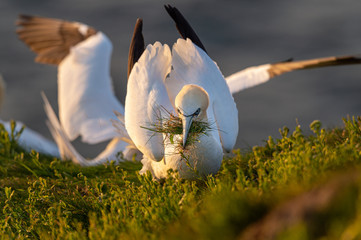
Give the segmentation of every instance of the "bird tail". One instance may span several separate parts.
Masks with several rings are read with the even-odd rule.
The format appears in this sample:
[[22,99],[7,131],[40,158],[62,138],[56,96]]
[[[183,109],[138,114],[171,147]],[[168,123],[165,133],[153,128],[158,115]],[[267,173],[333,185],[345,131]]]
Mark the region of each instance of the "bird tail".
[[42,94],[44,104],[44,108],[48,118],[47,124],[52,135],[54,139],[58,146],[60,154],[62,160],[72,160],[73,162],[82,166],[93,166],[102,164],[107,162],[111,160],[124,161],[124,158],[120,158],[118,153],[122,151],[127,152],[128,149],[132,148],[127,146],[129,142],[123,141],[122,137],[118,138],[114,138],[108,145],[104,151],[100,153],[97,157],[91,160],[88,160],[78,153],[71,143],[69,139],[66,135],[56,115],[47,98],[43,92]]

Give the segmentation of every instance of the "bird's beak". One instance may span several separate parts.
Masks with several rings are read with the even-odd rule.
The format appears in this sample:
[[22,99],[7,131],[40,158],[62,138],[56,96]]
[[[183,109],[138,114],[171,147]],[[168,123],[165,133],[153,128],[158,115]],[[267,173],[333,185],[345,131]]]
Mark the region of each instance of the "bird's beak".
[[182,117],[183,131],[183,148],[185,147],[189,131],[190,128],[192,123],[193,117],[194,116],[184,116]]

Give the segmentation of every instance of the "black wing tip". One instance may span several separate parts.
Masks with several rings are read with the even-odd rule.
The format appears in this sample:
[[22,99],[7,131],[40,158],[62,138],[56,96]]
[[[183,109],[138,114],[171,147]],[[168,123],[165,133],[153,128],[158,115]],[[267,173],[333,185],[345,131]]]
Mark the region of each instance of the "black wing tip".
[[30,20],[30,19],[34,18],[34,16],[26,14],[19,14],[18,17],[18,19]]
[[[178,18],[179,20],[179,15],[181,15],[181,14],[177,8],[173,7],[169,4],[165,5],[164,6],[168,14],[173,20],[176,24],[177,28],[179,27],[178,25],[179,23]],[[184,38],[184,37],[180,31],[179,31],[182,37]]]
[[30,21],[34,18],[34,16],[25,14],[19,14],[17,19],[15,23],[18,26],[20,26]]
[[164,6],[168,14],[169,14],[173,19],[176,12],[177,11],[179,12],[177,8],[173,7],[169,4],[165,4]]
[[129,77],[132,69],[134,65],[139,59],[143,53],[145,49],[144,38],[142,32],[143,25],[143,21],[141,18],[137,18],[133,34],[130,45],[128,57],[128,72],[127,74],[129,79]]
[[340,61],[344,60],[357,61],[361,61],[361,54],[354,54],[356,55],[352,55],[341,57],[337,57],[336,56],[337,60],[342,60]]
[[142,32],[143,28],[143,19],[141,18],[137,18],[134,29],[132,40],[135,38],[136,38],[140,39],[139,38],[143,40],[143,44],[144,42],[144,40]]
[[199,38],[191,26],[182,14],[176,7],[173,7],[169,4],[164,5],[164,6],[167,12],[171,18],[172,18],[176,25],[178,31],[183,39],[187,39],[188,38],[205,52],[207,53],[207,52],[204,46]]
[[188,23],[184,17],[179,10],[175,7],[172,7],[169,3],[168,5],[164,5],[165,8],[170,17],[174,20],[177,25],[181,22],[179,21],[182,20]]
[[292,57],[290,58],[289,58],[281,62],[290,62],[294,61],[294,58]]
[[139,28],[140,31],[142,31],[143,27],[143,19],[141,18],[137,18],[135,26],[135,28]]
[[177,25],[179,20],[180,19],[184,19],[185,21],[185,19],[178,9],[177,8],[170,5],[171,4],[167,4],[163,6],[165,7],[165,8],[170,17],[174,20]]
[[164,6],[167,12],[171,11],[174,7],[173,7],[169,4],[165,4]]

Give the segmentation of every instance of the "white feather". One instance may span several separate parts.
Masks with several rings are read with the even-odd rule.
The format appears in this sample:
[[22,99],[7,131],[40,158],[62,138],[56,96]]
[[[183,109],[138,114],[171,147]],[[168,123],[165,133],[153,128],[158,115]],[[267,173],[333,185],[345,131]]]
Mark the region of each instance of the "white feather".
[[[32,150],[34,150],[40,153],[49,155],[57,157],[59,157],[59,151],[55,143],[47,139],[38,133],[33,130],[26,127],[25,127],[18,140],[18,144],[27,151],[29,152]],[[0,123],[4,125],[4,127],[9,134],[11,133],[11,123],[9,122],[4,121],[0,120]],[[16,121],[15,133],[20,131],[23,126],[24,128],[24,124],[18,121]]]
[[218,67],[214,62],[203,50],[198,47],[189,39],[185,40],[179,38],[177,42],[173,47],[172,54],[173,55],[172,62],[173,69],[170,75],[170,78],[166,80],[166,84],[171,101],[173,103],[176,95],[185,84],[196,84],[205,89],[209,96],[210,106],[208,109],[208,115],[209,121],[217,123],[218,133],[222,143],[223,147],[226,151],[231,151],[235,145],[238,133],[238,112],[233,98],[223,76]]
[[163,136],[161,134],[152,132],[146,129],[151,127],[153,123],[160,120],[162,115],[161,109],[164,108],[171,112],[172,108],[169,100],[166,89],[163,82],[170,70],[171,66],[171,55],[169,47],[156,42],[154,45],[149,45],[133,68],[128,80],[127,93],[125,103],[125,122],[126,130],[136,146],[144,155],[153,160],[160,161],[164,156]]
[[270,69],[270,64],[267,64],[258,66],[252,67],[250,67],[235,73],[227,77],[226,76],[226,81],[232,95],[246,89],[249,88],[259,85],[268,81],[270,78],[268,71],[269,67]]
[[[49,120],[48,125],[57,144],[59,148],[61,153],[62,159],[71,159],[75,163],[79,164],[83,166],[93,166],[101,164],[106,163],[112,160],[119,161],[124,161],[125,156],[126,157],[131,159],[132,156],[128,155],[135,153],[133,145],[127,146],[129,143],[124,141],[121,139],[127,137],[120,135],[112,140],[107,146],[105,150],[103,151],[96,157],[94,159],[88,160],[81,156],[72,145],[69,140],[58,120],[54,111],[53,110],[46,97],[43,93],[44,107]],[[120,158],[119,152],[124,150],[124,158]],[[116,132],[115,129],[112,131]]]
[[90,37],[72,48],[68,56],[60,63],[58,71],[58,98],[60,122],[67,136],[72,140],[81,135],[84,142],[92,144],[104,141],[116,137],[117,133],[115,132],[110,119],[117,119],[113,112],[115,110],[123,114],[124,110],[123,106],[116,98],[113,92],[113,88],[109,72],[112,47],[111,43],[105,35],[99,32],[95,35]]

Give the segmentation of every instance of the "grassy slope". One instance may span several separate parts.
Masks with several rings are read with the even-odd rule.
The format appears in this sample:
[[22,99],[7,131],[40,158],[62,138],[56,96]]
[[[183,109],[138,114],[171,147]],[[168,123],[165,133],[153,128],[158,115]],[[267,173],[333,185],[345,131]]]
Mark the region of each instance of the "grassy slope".
[[361,238],[361,179],[357,176],[361,165],[361,119],[346,120],[344,129],[323,130],[320,123],[316,121],[310,126],[315,135],[305,137],[298,126],[291,134],[286,127],[281,132],[281,138],[276,140],[270,138],[263,147],[256,147],[244,153],[236,151],[234,156],[225,158],[220,172],[216,176],[193,182],[170,178],[161,183],[152,181],[151,176],[139,176],[140,163],[130,162],[87,168],[81,168],[71,163],[32,153],[24,153],[4,131],[0,131],[0,239],[26,238],[57,239],[233,239],[264,239],[268,238],[281,239],[354,239]]

